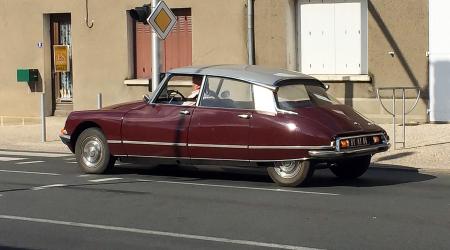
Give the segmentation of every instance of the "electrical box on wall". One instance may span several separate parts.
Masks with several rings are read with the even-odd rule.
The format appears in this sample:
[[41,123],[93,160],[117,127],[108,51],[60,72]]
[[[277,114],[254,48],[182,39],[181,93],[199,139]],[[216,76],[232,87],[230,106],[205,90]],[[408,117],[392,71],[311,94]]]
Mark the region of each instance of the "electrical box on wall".
[[17,69],[17,82],[26,82],[28,83],[33,82],[37,82],[39,78],[39,73],[38,69]]

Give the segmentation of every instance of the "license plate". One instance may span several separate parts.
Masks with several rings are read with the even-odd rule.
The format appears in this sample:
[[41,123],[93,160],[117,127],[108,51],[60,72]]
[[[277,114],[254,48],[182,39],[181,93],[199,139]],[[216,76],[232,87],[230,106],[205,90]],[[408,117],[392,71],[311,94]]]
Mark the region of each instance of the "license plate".
[[357,147],[370,145],[368,137],[356,137],[358,138],[353,138],[349,139],[350,145],[350,147]]

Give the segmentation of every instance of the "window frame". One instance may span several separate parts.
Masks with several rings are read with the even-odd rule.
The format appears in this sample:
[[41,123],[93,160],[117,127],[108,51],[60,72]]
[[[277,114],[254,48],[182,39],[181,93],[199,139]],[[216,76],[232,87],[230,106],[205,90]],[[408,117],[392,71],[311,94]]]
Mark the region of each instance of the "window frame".
[[[197,107],[200,99],[200,96],[204,87],[203,87],[205,83],[206,75],[198,74],[166,74],[166,76],[161,82],[151,98],[151,100],[148,104],[161,105],[166,105],[184,107]],[[200,76],[202,77],[202,81],[200,90],[199,95],[197,98],[197,102],[192,106],[174,104],[166,103],[160,103],[156,102],[162,93],[162,92],[168,84],[171,78],[175,77],[177,76],[190,76],[188,77]]]
[[[200,91],[201,91],[197,101],[196,107],[202,108],[215,109],[220,109],[237,110],[254,111],[255,109],[255,101],[253,89],[253,83],[246,81],[230,77],[219,76],[213,75],[205,75],[202,84]],[[249,109],[241,108],[234,108],[220,107],[216,107],[200,106],[200,102],[204,95],[204,87],[206,84],[206,82],[209,77],[219,78],[231,80],[243,83],[249,85],[250,85],[250,89],[252,97],[253,108]]]

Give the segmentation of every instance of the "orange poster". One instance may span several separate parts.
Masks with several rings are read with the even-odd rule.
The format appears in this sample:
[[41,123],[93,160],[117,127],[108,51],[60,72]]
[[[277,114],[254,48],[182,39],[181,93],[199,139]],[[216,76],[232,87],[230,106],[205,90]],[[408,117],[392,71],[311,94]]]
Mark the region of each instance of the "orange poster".
[[54,58],[54,66],[55,72],[68,72],[70,71],[69,54],[69,45],[55,45],[53,46]]

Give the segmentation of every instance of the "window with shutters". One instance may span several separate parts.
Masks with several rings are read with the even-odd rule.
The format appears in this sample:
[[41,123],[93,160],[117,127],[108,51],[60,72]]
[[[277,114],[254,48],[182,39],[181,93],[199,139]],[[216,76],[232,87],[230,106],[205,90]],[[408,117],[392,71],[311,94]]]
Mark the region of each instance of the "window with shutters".
[[[165,72],[174,68],[192,65],[192,25],[191,8],[184,8],[182,9],[172,9],[177,18],[177,23],[172,31],[166,39],[161,41],[160,52],[161,58],[161,72]],[[136,21],[135,26],[135,74],[137,79],[151,78],[151,29],[149,25],[145,25]]]
[[298,0],[297,10],[298,16],[298,49],[299,51],[298,56],[300,71],[307,74],[367,74],[368,70],[367,63],[367,0]]

